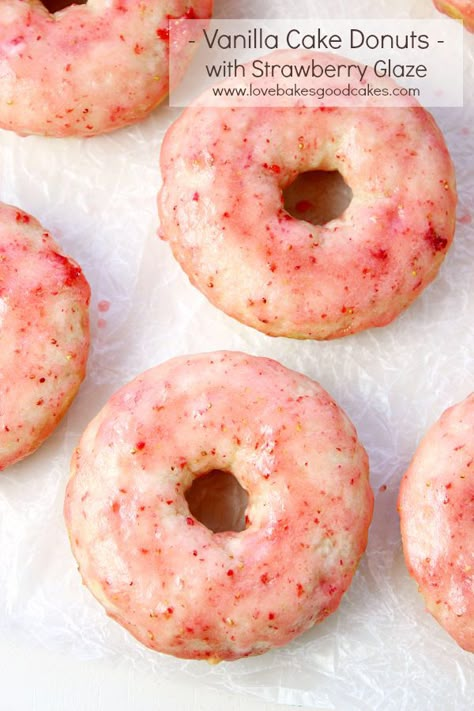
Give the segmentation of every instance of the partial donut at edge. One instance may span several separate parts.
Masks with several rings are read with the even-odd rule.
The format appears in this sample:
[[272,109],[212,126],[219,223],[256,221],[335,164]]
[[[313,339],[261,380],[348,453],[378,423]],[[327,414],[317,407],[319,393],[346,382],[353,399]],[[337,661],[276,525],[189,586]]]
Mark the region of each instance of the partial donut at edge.
[[463,401],[446,410],[423,438],[406,473],[402,480],[398,502],[404,555],[409,572],[416,580],[428,610],[462,648],[474,653],[474,393]]
[[55,429],[71,403],[85,375],[89,344],[89,324],[88,309],[90,297],[89,286],[79,266],[71,259],[63,255],[49,233],[31,216],[17,208],[0,203],[0,470],[32,453]]
[[[90,0],[84,5],[72,5],[52,15],[41,3],[3,0],[0,4],[0,128],[12,130],[22,135],[35,134],[58,137],[75,136],[92,136],[127,126],[146,117],[167,95],[169,87],[169,19],[208,19],[212,14],[213,0]],[[182,50],[183,63],[187,63],[188,53]]]

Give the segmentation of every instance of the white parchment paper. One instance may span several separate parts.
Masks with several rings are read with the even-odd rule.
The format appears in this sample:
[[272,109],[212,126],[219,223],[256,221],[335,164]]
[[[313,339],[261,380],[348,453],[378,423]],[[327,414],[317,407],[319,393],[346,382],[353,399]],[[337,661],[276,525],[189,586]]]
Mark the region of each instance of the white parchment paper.
[[[88,377],[64,422],[39,452],[0,475],[0,633],[81,659],[104,657],[124,660],[158,677],[193,678],[199,684],[255,694],[266,700],[340,711],[471,710],[474,686],[474,658],[457,647],[424,609],[423,602],[403,565],[396,502],[399,481],[422,434],[446,407],[474,390],[474,279],[474,37],[465,33],[465,108],[434,111],[456,163],[460,197],[456,239],[437,280],[409,310],[392,325],[331,343],[302,342],[269,338],[235,322],[214,308],[190,285],[164,244],[156,238],[158,222],[154,199],[160,184],[158,161],[161,140],[168,125],[180,113],[163,105],[146,121],[127,130],[89,140],[24,138],[0,131],[0,199],[31,212],[49,228],[65,250],[80,262],[92,287],[92,346]],[[236,349],[272,357],[320,381],[351,416],[369,453],[376,505],[367,554],[338,612],[287,647],[260,657],[214,667],[199,662],[185,662],[147,651],[111,620],[80,582],[63,524],[62,507],[71,453],[84,427],[114,391],[141,371],[175,355],[218,349]],[[322,0],[215,0],[218,17],[437,17],[429,0],[387,0],[326,3]]]

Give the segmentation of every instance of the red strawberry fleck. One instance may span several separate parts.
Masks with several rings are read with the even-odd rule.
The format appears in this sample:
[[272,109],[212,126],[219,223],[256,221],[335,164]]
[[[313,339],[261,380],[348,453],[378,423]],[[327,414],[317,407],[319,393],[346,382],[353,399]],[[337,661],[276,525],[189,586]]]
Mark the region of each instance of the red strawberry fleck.
[[432,226],[425,232],[424,238],[429,244],[435,253],[443,250],[447,248],[448,243],[447,239],[437,234]]

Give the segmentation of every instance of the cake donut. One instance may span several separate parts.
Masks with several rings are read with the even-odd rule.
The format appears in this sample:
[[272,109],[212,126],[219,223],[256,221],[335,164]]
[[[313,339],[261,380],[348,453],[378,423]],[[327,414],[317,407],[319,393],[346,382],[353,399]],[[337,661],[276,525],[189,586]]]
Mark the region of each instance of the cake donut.
[[[351,106],[351,98],[341,107],[304,107],[302,99],[287,99],[287,107],[213,107],[214,96],[207,92],[195,101],[168,130],[161,150],[162,187],[158,201],[161,224],[160,236],[169,243],[174,255],[194,285],[216,306],[243,323],[270,335],[307,339],[331,339],[389,323],[434,279],[454,236],[456,198],[454,169],[443,138],[431,115],[408,97],[402,108],[376,107],[368,96],[365,106]],[[340,217],[320,226],[291,216],[284,208],[283,191],[301,174],[313,171],[338,171],[353,192],[352,202]],[[335,55],[296,51],[274,53],[265,58],[270,67],[310,65],[313,60],[322,67],[344,65],[349,61]],[[317,87],[344,85],[348,79],[315,79]],[[274,87],[275,80],[253,79],[253,89]],[[377,87],[394,86],[370,74],[367,81]],[[235,80],[229,80],[225,86],[235,86]]]
[[[349,584],[366,545],[373,501],[368,479],[368,460],[351,423],[320,385],[274,361],[234,352],[219,352],[176,358],[144,373],[120,390],[88,426],[73,457],[65,504],[65,517],[72,547],[84,582],[112,617],[147,647],[178,657],[216,662],[260,654],[286,643],[334,611]],[[213,470],[232,473],[249,495],[245,530],[214,533],[192,516],[185,495],[194,480]]]
[[88,308],[90,293],[88,284],[78,265],[62,254],[49,233],[32,217],[19,209],[0,203],[0,470],[32,453],[53,431],[70,405],[85,375],[89,343]]
[[474,393],[466,399],[445,411],[423,439],[402,481],[398,502],[404,555],[409,572],[415,579],[423,596],[428,610],[463,649],[474,653]]
[[124,127],[145,117],[168,93],[169,20],[209,18],[212,10],[212,0],[89,0],[85,3],[75,4],[50,0],[3,0],[0,4],[0,127],[22,134],[36,134],[59,137],[72,136],[91,136]]
[[474,32],[474,0],[434,0],[435,7],[441,12],[455,19],[462,20],[466,29],[471,32]]

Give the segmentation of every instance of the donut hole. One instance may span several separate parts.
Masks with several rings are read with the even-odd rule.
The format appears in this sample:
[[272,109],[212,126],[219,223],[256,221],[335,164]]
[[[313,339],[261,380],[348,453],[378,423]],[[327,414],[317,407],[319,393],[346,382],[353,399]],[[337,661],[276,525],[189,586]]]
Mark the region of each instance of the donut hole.
[[286,211],[292,216],[299,220],[303,220],[315,225],[323,225],[341,216],[350,204],[353,196],[352,191],[338,171],[327,171],[315,170],[302,173],[288,186],[283,190],[284,206]]
[[42,0],[42,3],[51,14],[53,14],[69,6],[74,5],[83,5],[87,4],[88,0]]
[[215,533],[234,531],[240,532],[246,529],[245,514],[249,498],[247,491],[243,488],[232,473],[219,470],[213,470],[196,478],[185,494],[186,499],[191,513],[199,522]]

